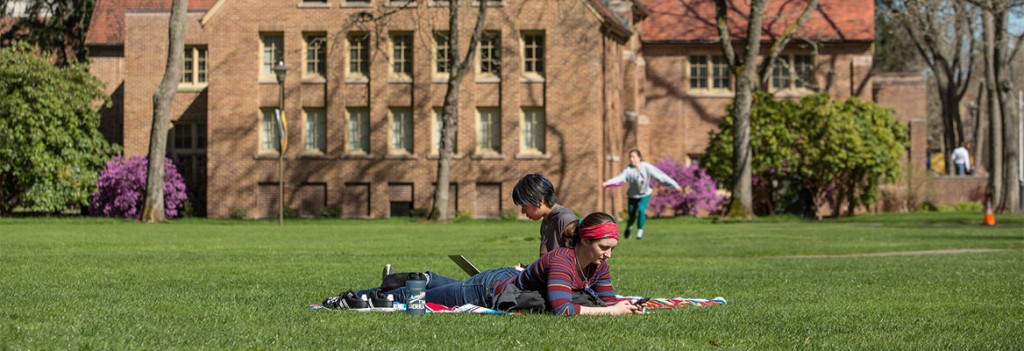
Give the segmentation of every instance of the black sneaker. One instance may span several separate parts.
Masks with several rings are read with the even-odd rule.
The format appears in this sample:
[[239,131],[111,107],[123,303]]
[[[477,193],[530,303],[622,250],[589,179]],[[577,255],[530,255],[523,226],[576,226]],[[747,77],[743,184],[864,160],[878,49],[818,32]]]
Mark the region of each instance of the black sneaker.
[[624,237],[625,239],[629,239],[630,237],[630,228],[626,228],[624,232]]
[[[369,296],[369,303],[372,308],[393,308],[394,304],[391,295],[386,296],[379,291],[377,291]],[[391,297],[391,299],[388,298]]]
[[323,301],[322,306],[326,308],[339,309],[364,309],[370,307],[369,303],[357,296],[354,291],[350,290],[336,296],[329,297]]

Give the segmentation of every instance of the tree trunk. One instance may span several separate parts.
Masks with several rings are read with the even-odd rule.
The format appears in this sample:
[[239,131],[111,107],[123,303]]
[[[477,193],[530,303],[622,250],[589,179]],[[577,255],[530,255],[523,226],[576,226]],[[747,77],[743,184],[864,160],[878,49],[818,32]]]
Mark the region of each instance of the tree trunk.
[[973,161],[972,166],[973,174],[978,175],[980,171],[988,169],[987,161],[983,156],[986,144],[985,138],[987,125],[981,115],[984,91],[984,84],[979,82],[977,96],[973,104],[974,108],[971,112],[975,123],[973,143]]
[[1008,43],[1008,23],[1009,11],[1005,9],[994,14],[995,39],[996,45],[995,50],[996,54],[994,62],[996,75],[999,79],[995,86],[998,92],[998,105],[1002,119],[1002,146],[1003,174],[1002,183],[1003,193],[996,209],[1001,213],[1020,213],[1020,186],[1018,170],[1018,159],[1020,155],[1018,148],[1018,131],[1016,114],[1012,113],[1013,109],[1010,104],[1011,98],[1011,83],[1005,72],[1009,72],[1009,68],[1011,57],[1005,57],[1010,50]]
[[990,156],[988,190],[992,195],[992,201],[993,205],[1002,203],[1003,187],[1002,140],[1003,142],[1002,120],[1000,114],[1001,109],[998,104],[998,95],[996,63],[998,50],[996,46],[995,19],[991,9],[984,9],[983,14],[985,51],[986,92],[987,108],[989,115],[989,126]]
[[810,14],[817,6],[818,0],[810,0],[807,6],[795,22],[788,26],[773,44],[760,67],[757,64],[760,55],[762,27],[764,20],[766,0],[752,0],[747,21],[746,48],[742,59],[738,58],[733,50],[728,28],[728,14],[731,8],[728,0],[716,0],[716,25],[719,35],[719,40],[725,59],[733,74],[737,77],[736,90],[731,113],[734,119],[733,134],[733,176],[732,193],[726,216],[734,218],[749,218],[753,217],[752,196],[752,152],[750,148],[750,115],[752,99],[752,91],[762,86],[763,80],[771,70],[772,63],[787,44],[790,38],[806,21]]
[[450,165],[454,147],[458,113],[458,92],[462,79],[473,61],[477,45],[481,37],[486,20],[486,7],[487,1],[480,1],[478,15],[466,57],[458,61],[458,14],[459,0],[450,0],[449,5],[450,12],[449,19],[449,35],[448,39],[450,67],[446,93],[442,110],[442,126],[441,130],[437,174],[433,206],[426,219],[442,223],[446,222],[448,216],[447,212],[449,200],[450,176]]
[[165,72],[159,87],[153,97],[154,112],[149,149],[145,200],[141,220],[145,222],[157,222],[165,220],[164,182],[165,168],[165,158],[171,109],[173,100],[182,75],[188,0],[173,0],[169,23],[168,56],[166,62]]

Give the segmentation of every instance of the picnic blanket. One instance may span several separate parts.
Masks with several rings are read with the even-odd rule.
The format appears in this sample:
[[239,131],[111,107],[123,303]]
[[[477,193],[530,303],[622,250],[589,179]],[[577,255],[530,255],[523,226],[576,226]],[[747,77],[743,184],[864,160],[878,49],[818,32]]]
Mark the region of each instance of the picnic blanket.
[[[689,307],[704,307],[718,305],[727,304],[726,298],[716,297],[712,299],[686,298],[651,298],[645,305],[645,311],[657,309],[667,309]],[[426,309],[428,313],[465,313],[482,314],[505,315],[518,314],[518,312],[509,312],[491,309],[473,304],[466,304],[461,306],[453,307],[427,302]],[[404,306],[400,304],[396,304],[394,308],[378,308],[354,309],[351,311],[368,312],[389,312],[404,311]],[[643,298],[639,296],[628,296],[616,295],[616,300],[621,301],[625,300],[634,301]],[[310,304],[309,309],[327,309],[319,304]]]

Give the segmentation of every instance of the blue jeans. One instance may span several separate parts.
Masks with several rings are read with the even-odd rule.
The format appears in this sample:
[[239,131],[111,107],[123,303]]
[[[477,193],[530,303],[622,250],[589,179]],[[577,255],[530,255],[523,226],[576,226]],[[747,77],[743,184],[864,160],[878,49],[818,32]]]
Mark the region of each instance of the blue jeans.
[[955,163],[955,174],[958,176],[964,176],[966,173],[966,164],[959,163]]
[[[470,303],[480,306],[489,307],[493,302],[493,294],[495,286],[509,277],[520,274],[513,268],[495,268],[480,273],[463,281],[460,281],[431,272],[426,272],[430,277],[426,289],[426,301],[450,307],[455,307]],[[389,291],[383,292],[382,295],[392,294],[396,302],[406,303],[407,299],[406,289],[402,287]],[[379,290],[379,287],[357,291],[357,296],[368,295]]]

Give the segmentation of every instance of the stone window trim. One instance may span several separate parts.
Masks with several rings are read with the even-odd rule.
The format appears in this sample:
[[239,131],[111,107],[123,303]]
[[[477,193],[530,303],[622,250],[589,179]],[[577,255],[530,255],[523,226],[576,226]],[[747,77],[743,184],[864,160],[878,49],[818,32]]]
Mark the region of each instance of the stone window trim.
[[[684,73],[686,74],[685,82],[688,94],[702,96],[734,96],[735,80],[723,55],[711,53],[696,53],[686,56]],[[699,68],[703,73],[703,77],[694,78],[694,70]],[[723,80],[727,81],[727,87],[715,87]],[[696,67],[693,61],[696,59],[700,59],[700,68]],[[695,80],[701,83],[695,86]]]
[[433,37],[432,60],[431,64],[432,70],[432,82],[447,82],[452,69],[451,64],[451,53],[448,45],[449,31],[433,31]]
[[406,31],[397,31],[389,33],[389,42],[391,55],[389,60],[391,65],[389,82],[412,82],[414,62],[414,40],[412,32]]
[[373,5],[371,0],[341,0],[340,7],[343,8],[368,8],[373,6]]
[[519,152],[516,156],[535,155],[542,156],[547,154],[546,142],[547,122],[545,110],[543,106],[527,106],[521,108],[519,119],[521,133],[520,134]]
[[546,54],[546,38],[544,30],[524,30],[520,32],[520,38],[519,42],[520,48],[520,62],[522,74],[521,82],[544,82],[545,78]]
[[[300,154],[326,155],[327,151],[327,110],[322,107],[308,107],[303,109],[303,113],[302,148]],[[311,118],[316,119],[311,122]]]
[[208,49],[206,45],[186,45],[184,49],[184,54],[182,78],[178,85],[178,92],[198,92],[204,90],[208,85],[209,79],[208,56]]
[[301,0],[296,7],[302,9],[317,9],[330,8],[331,6],[327,0]]
[[501,79],[502,57],[501,53],[502,49],[501,31],[484,31],[477,46],[477,53],[475,58],[476,74],[476,81],[479,83],[498,83]]
[[346,83],[369,83],[369,66],[370,34],[366,32],[349,32],[346,36],[346,41],[344,70]]
[[[439,0],[428,0],[428,6],[433,7],[445,7],[449,6],[449,1]],[[505,0],[489,0],[487,4],[488,7],[505,7]],[[477,8],[480,6],[480,1],[473,1],[472,7]]]
[[303,34],[303,38],[302,73],[302,77],[303,81],[319,79],[326,80],[327,59],[326,54],[328,50],[327,43],[327,37],[325,32],[309,32]]
[[385,7],[398,8],[414,8],[418,6],[418,0],[383,0],[385,3]]
[[497,155],[502,155],[502,124],[501,111],[500,107],[478,107],[476,110],[476,135],[474,156]]
[[[396,156],[411,155],[415,158],[415,123],[412,108],[407,106],[396,106],[388,108],[388,151],[385,157]],[[401,118],[399,121],[395,118]]]
[[[369,107],[362,106],[356,107],[349,107],[345,109],[344,150],[344,157],[363,158],[372,154],[371,150],[370,129],[370,115]],[[353,124],[353,116],[359,117],[357,124]]]
[[817,57],[809,53],[789,53],[785,54],[781,54],[777,57],[772,69],[770,81],[768,85],[769,91],[780,97],[798,97],[814,93],[818,89],[816,81]]
[[275,113],[276,107],[264,107],[259,109],[259,114],[257,152],[257,159],[263,156],[277,158],[280,154],[275,117]]
[[[273,67],[279,62],[284,62],[284,50],[285,42],[283,32],[260,32],[260,67],[259,83],[272,83],[277,84],[276,77],[273,71]],[[267,48],[268,44],[274,45],[274,48]],[[268,53],[270,56],[272,62],[268,62]],[[273,50],[273,52],[268,52],[268,50]]]

